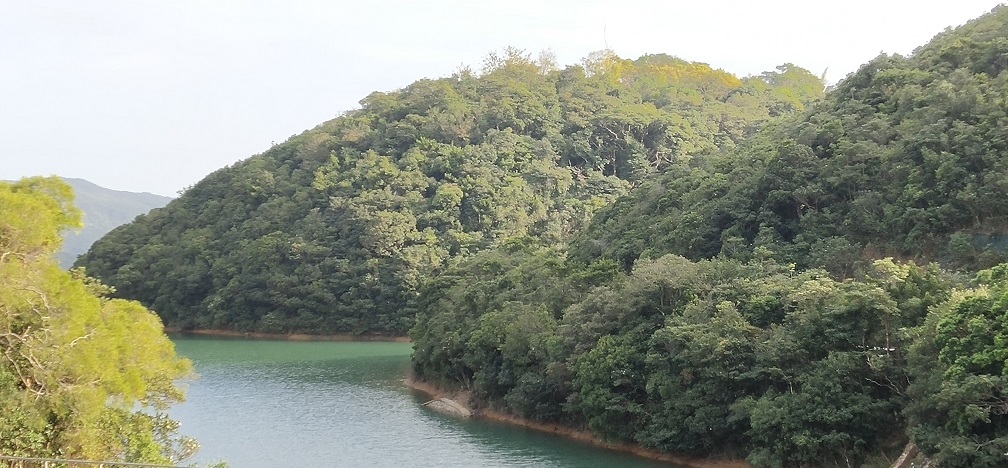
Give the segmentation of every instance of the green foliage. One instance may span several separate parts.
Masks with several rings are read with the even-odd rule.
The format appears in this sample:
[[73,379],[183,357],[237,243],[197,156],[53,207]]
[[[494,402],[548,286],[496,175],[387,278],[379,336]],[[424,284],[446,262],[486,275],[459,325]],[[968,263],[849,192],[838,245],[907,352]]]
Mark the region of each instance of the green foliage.
[[[934,270],[882,261],[871,278],[839,282],[816,270],[799,273],[770,261],[744,263],[728,260],[693,262],[672,255],[639,262],[629,274],[618,273],[613,266],[588,284],[577,281],[603,266],[578,267],[549,250],[499,249],[485,252],[446,271],[420,295],[423,307],[411,335],[415,345],[414,366],[419,378],[467,388],[478,402],[528,417],[582,425],[613,441],[630,441],[677,454],[746,456],[757,465],[779,466],[860,463],[868,453],[889,450],[892,427],[902,424],[898,412],[906,387],[905,358],[909,342],[903,339],[902,327],[919,325],[922,318],[914,309],[920,302],[947,295],[949,283],[942,280],[924,281]],[[562,299],[539,303],[539,299],[558,296]],[[587,293],[568,294],[571,287]]]
[[[586,428],[604,438],[681,454],[745,458],[755,466],[861,466],[897,453],[911,436],[924,454],[944,466],[1001,466],[1008,451],[1008,376],[1008,263],[981,272],[973,285],[933,263],[921,267],[905,258],[933,261],[968,272],[993,265],[1004,259],[1006,154],[1005,60],[1008,8],[1000,7],[987,16],[940,36],[910,57],[880,56],[846,79],[822,101],[803,110],[804,103],[821,91],[821,82],[789,65],[742,82],[663,55],[626,61],[605,52],[588,58],[584,67],[592,78],[626,85],[641,98],[641,104],[587,118],[583,128],[595,128],[589,147],[605,148],[605,157],[578,159],[604,174],[626,177],[636,188],[599,211],[565,250],[542,252],[497,248],[453,265],[419,294],[420,312],[414,332],[414,367],[421,378],[470,389],[477,402],[526,416],[531,406],[551,420]],[[767,114],[802,112],[769,125],[740,145],[715,144],[718,150],[647,162],[660,173],[657,178],[634,178],[641,161],[632,158],[654,125],[643,125],[656,110],[676,108],[698,135],[704,134],[703,122],[688,117],[721,89],[724,103],[775,99]],[[667,102],[666,85],[703,82],[710,96],[681,89]],[[663,140],[662,147],[699,147],[719,139]],[[517,390],[534,378],[545,383],[538,394]],[[533,265],[562,265],[525,276]],[[547,283],[560,289],[536,291]],[[668,119],[669,129],[684,122]]]
[[584,417],[589,428],[605,437],[616,440],[631,440],[642,425],[645,417],[645,410],[642,404],[646,374],[644,367],[644,351],[640,343],[629,337],[607,335],[602,337],[590,351],[578,356],[571,370],[574,374],[573,389],[576,395],[569,406],[570,410]]
[[502,248],[479,253],[450,269],[428,284],[421,292],[416,323],[409,333],[414,345],[414,360],[417,377],[450,386],[463,385],[472,389],[476,397],[488,402],[497,402],[508,411],[534,419],[555,420],[563,416],[560,408],[569,383],[569,374],[556,361],[559,343],[556,338],[557,318],[565,307],[575,301],[578,288],[605,281],[616,273],[596,265],[588,275],[567,274],[568,267],[555,250],[513,242]]
[[1008,392],[1008,283],[1005,273],[1008,264],[1003,264],[979,274],[980,288],[957,291],[948,299],[930,312],[925,323],[917,330],[918,334],[913,345],[909,368],[914,381],[908,392],[914,398],[904,411],[911,423],[910,432],[922,450],[942,462],[943,466],[997,466],[1003,463],[1005,451],[1008,447],[1008,407],[1005,403]]
[[53,255],[60,249],[59,232],[80,223],[80,213],[72,206],[72,189],[57,178],[33,178],[14,183],[0,183],[0,408],[0,452],[10,455],[172,463],[190,456],[197,446],[191,439],[176,436],[177,425],[162,414],[169,404],[184,398],[175,381],[191,373],[190,363],[178,357],[157,316],[135,302],[101,296],[112,289],[82,277],[84,272],[67,273],[57,265]]
[[866,386],[871,375],[862,353],[832,353],[794,381],[798,389],[787,393],[768,392],[754,401],[744,400],[734,408],[750,418],[749,436],[754,447],[748,458],[757,466],[815,466],[827,463],[842,466],[858,466],[863,465],[866,455],[880,448],[882,438],[896,421],[892,413],[895,405],[891,395]]
[[543,246],[561,246],[588,223],[596,211],[665,168],[712,150],[732,147],[784,109],[796,109],[820,95],[799,90],[812,75],[790,65],[786,79],[738,78],[709,66],[664,56],[647,56],[633,62],[606,55],[596,68],[576,66],[558,70],[547,54],[536,61],[519,49],[489,55],[479,77],[467,70],[449,78],[418,81],[398,91],[373,93],[360,102],[362,107],[297,136],[261,154],[209,175],[168,205],[106,235],[77,264],[116,289],[117,297],[134,299],[157,311],[169,326],[275,332],[404,334],[417,312],[416,295],[422,283],[457,260],[524,236]]
[[[910,57],[881,55],[844,80],[821,102],[772,126],[734,150],[679,163],[614,205],[603,209],[587,229],[572,241],[572,255],[583,262],[602,256],[619,260],[628,268],[640,256],[674,253],[696,260],[720,255],[747,260],[759,246],[781,263],[795,263],[799,268],[818,267],[847,278],[867,270],[872,258],[893,256],[939,262],[951,268],[978,269],[1008,260],[1002,240],[1007,234],[1004,220],[1008,214],[1004,183],[1008,178],[1008,140],[1005,136],[1008,66],[1002,58],[1008,10],[999,7],[989,15],[940,36]],[[768,83],[789,83],[788,90],[796,99],[816,90],[815,81],[785,66],[761,77]]]

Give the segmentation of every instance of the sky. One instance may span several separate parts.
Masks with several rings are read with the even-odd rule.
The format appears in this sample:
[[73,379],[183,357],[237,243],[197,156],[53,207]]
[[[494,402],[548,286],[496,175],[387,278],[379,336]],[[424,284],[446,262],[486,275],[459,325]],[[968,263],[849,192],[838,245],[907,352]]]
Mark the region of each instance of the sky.
[[258,154],[296,134],[359,107],[359,101],[372,92],[397,90],[419,79],[447,77],[464,64],[477,71],[487,53],[513,46],[537,56],[540,50],[553,50],[561,66],[576,64],[592,52],[608,48],[626,59],[659,52],[709,64],[740,76],[754,75],[791,62],[835,83],[883,52],[907,55],[947,27],[960,25],[991,10],[999,0],[959,0],[948,2],[865,0],[830,1],[720,0],[667,1],[511,0],[506,2],[377,0],[348,2],[332,0],[3,0],[0,4],[0,181],[43,174],[83,178],[108,188],[173,196],[217,169]]

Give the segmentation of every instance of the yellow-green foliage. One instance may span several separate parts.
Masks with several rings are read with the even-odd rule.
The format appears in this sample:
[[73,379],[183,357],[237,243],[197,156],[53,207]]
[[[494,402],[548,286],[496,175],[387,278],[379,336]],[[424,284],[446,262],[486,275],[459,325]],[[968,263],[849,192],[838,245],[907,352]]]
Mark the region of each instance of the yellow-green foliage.
[[136,302],[101,298],[101,285],[60,269],[53,256],[60,246],[60,231],[80,225],[80,212],[72,207],[72,189],[56,178],[33,178],[14,183],[0,183],[0,409],[0,453],[29,456],[58,456],[87,459],[170,462],[193,447],[191,440],[173,440],[174,423],[157,413],[184,396],[174,381],[191,373],[191,363],[177,356],[156,315]]

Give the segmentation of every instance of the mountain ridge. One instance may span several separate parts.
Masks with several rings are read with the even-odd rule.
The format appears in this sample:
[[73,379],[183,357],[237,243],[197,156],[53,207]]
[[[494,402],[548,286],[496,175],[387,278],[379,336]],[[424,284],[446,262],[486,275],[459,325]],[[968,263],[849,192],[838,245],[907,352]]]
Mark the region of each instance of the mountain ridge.
[[82,211],[84,226],[79,230],[65,231],[63,248],[57,253],[57,259],[64,268],[70,267],[80,254],[84,254],[92,244],[114,228],[131,221],[137,216],[167,205],[172,198],[145,192],[134,192],[110,189],[98,185],[85,179],[60,177],[73,188],[75,196],[75,205]]

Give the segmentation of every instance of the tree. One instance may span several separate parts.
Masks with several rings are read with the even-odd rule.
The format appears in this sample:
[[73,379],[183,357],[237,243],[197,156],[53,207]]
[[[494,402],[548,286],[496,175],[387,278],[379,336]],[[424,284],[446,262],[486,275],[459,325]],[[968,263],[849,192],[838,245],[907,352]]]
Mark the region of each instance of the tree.
[[156,315],[135,302],[103,297],[110,289],[76,271],[75,275],[60,269],[53,257],[60,246],[60,231],[80,224],[80,214],[72,205],[72,190],[57,178],[33,178],[14,183],[0,183],[0,408],[0,452],[12,455],[174,463],[191,455],[198,446],[192,439],[175,436],[176,424],[162,414],[169,404],[184,398],[175,381],[190,374],[192,364],[177,356]]
[[909,432],[923,453],[940,461],[945,466],[1000,466],[1008,449],[1008,263],[978,274],[979,289],[956,291],[946,302],[933,309],[926,321],[918,330],[908,367],[913,380],[908,392],[912,399],[905,411],[910,423]]

